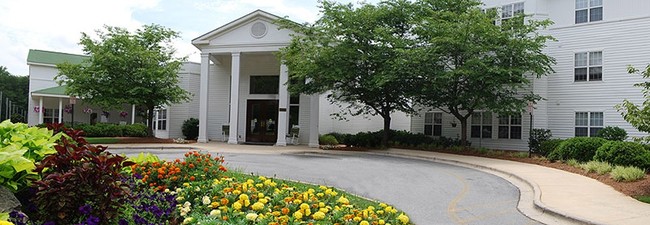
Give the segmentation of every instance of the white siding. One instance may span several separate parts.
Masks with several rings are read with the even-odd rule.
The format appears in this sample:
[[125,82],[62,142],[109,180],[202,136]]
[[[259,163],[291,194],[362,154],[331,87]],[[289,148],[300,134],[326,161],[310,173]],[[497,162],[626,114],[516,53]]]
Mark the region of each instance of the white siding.
[[190,118],[198,118],[199,110],[199,97],[200,75],[200,64],[194,63],[184,63],[178,75],[179,86],[190,93],[190,101],[169,106],[167,112],[168,124],[167,126],[169,134],[169,138],[174,138],[185,137],[182,133],[182,126],[184,121]]
[[210,66],[208,104],[208,115],[207,132],[208,139],[215,141],[223,141],[222,130],[222,124],[228,124],[229,117],[230,75],[231,72],[230,67],[231,60],[230,56],[226,57],[219,57],[220,64]]

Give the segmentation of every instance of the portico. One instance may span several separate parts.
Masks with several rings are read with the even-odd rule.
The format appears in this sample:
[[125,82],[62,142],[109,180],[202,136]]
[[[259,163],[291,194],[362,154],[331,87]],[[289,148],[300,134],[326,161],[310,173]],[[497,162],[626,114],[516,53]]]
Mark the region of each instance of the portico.
[[292,127],[299,127],[299,143],[318,146],[318,95],[312,96],[300,95],[290,96],[287,87],[289,72],[287,68],[275,54],[283,47],[290,43],[292,31],[280,30],[273,22],[280,17],[258,10],[201,36],[191,42],[201,50],[200,86],[199,95],[199,142],[207,142],[211,140],[221,140],[222,135],[227,134],[227,143],[232,144],[248,143],[261,144],[273,144],[279,146],[287,146],[287,134]]

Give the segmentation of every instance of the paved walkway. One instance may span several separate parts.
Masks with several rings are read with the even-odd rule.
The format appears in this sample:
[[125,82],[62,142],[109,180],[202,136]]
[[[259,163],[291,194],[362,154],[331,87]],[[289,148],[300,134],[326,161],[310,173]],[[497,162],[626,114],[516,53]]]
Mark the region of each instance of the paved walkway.
[[[504,160],[431,152],[397,149],[369,151],[368,154],[389,155],[399,157],[427,159],[459,165],[485,171],[504,178],[512,183],[520,189],[520,202],[518,207],[520,211],[531,218],[547,224],[622,224],[629,225],[636,224],[643,225],[650,224],[650,204],[642,203],[615,190],[609,186],[590,178],[556,169],[535,165]],[[295,152],[311,152],[341,154],[341,152],[333,151],[327,151],[301,146],[273,147],[269,146],[229,145],[222,143],[213,142],[181,145],[173,144],[141,144],[127,145],[113,144],[108,146],[115,148],[137,148],[150,149],[175,148],[200,149],[215,152],[242,152],[258,154],[275,154]]]

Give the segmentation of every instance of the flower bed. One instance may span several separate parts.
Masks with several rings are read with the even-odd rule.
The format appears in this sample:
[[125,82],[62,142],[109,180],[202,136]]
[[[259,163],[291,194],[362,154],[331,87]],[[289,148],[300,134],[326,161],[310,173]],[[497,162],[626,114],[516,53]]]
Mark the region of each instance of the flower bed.
[[[184,158],[168,162],[159,160],[156,156],[143,154],[130,159],[109,153],[105,147],[89,145],[82,136],[82,132],[56,125],[51,128],[62,137],[54,147],[56,151],[35,162],[35,175],[18,178],[18,182],[28,185],[25,189],[15,191],[23,203],[22,211],[0,212],[0,224],[85,224],[89,225],[106,224],[132,225],[141,224],[304,224],[380,224],[409,224],[409,218],[403,212],[383,203],[378,203],[344,193],[331,187],[318,186],[230,172],[221,164],[225,161],[222,157],[194,151],[186,153]],[[8,136],[8,142],[14,139]],[[4,186],[10,183],[0,182]]]

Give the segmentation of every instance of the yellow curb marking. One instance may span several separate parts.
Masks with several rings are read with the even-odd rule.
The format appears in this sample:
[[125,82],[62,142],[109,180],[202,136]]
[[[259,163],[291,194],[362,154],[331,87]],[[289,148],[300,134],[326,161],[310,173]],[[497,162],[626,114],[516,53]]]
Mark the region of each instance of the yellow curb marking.
[[469,191],[469,186],[467,182],[461,177],[455,174],[447,172],[444,172],[450,175],[459,181],[463,186],[462,190],[455,196],[449,204],[448,207],[448,212],[447,210],[448,215],[452,220],[455,224],[468,224],[462,220],[457,214],[457,206],[460,201],[466,196]]

